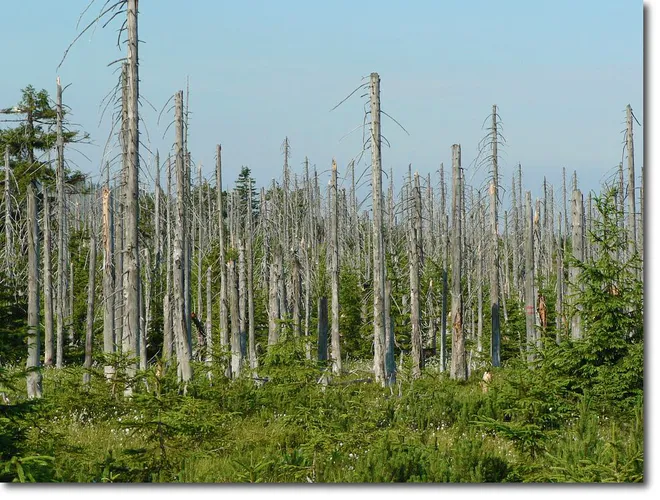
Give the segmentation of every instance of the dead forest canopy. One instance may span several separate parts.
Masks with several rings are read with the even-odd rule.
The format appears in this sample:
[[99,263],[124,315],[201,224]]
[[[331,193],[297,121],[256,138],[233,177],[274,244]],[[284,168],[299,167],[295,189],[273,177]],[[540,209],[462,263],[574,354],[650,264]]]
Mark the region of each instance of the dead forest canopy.
[[70,166],[66,151],[89,137],[70,123],[59,77],[53,94],[27,86],[18,105],[0,111],[10,119],[0,131],[2,193],[0,200],[0,474],[3,481],[364,482],[389,481],[487,482],[631,482],[643,480],[643,168],[634,164],[635,117],[630,105],[625,109],[624,155],[615,176],[597,191],[582,191],[577,171],[563,171],[561,186],[527,176],[519,163],[508,180],[501,175],[502,117],[496,104],[489,111],[477,162],[463,165],[460,144],[446,145],[450,160],[427,172],[407,171],[400,183],[382,165],[381,148],[390,146],[381,134],[380,77],[374,72],[359,88],[368,96],[364,148],[347,166],[319,158],[322,169],[306,158],[302,168],[290,167],[290,138],[283,138],[281,175],[269,185],[258,186],[246,166],[236,179],[223,179],[222,146],[215,144],[215,173],[205,178],[189,150],[187,94],[178,89],[162,109],[172,146],[168,152],[150,151],[141,143],[137,0],[124,0],[106,13],[125,17],[126,57],[108,105],[114,126],[107,157],[95,182]]

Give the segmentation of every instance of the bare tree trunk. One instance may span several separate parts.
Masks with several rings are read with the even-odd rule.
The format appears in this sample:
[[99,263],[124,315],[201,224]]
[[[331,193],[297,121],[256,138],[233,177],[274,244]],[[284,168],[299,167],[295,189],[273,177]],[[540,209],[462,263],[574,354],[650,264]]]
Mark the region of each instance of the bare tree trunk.
[[450,375],[452,379],[467,380],[467,370],[465,340],[463,325],[463,316],[462,285],[461,281],[462,275],[462,260],[461,243],[463,239],[461,219],[461,195],[462,191],[461,172],[461,146],[456,144],[452,146],[453,187],[452,214],[453,219],[452,226],[452,308],[451,313],[453,326],[452,331],[452,354]]
[[531,194],[528,190],[526,193],[526,216],[527,226],[525,238],[525,306],[526,328],[527,361],[531,363],[535,358],[534,348],[536,343],[535,320],[535,300],[534,279],[535,275],[534,268],[534,220],[531,201]]
[[43,261],[44,275],[44,332],[45,339],[44,362],[44,366],[52,366],[54,354],[53,329],[53,308],[52,285],[51,239],[51,221],[50,198],[50,192],[44,188],[43,193],[44,204],[43,213],[43,219],[44,233],[43,237],[44,255]]
[[40,312],[39,289],[39,230],[37,218],[37,203],[32,183],[27,186],[28,206],[28,314],[27,322],[28,330],[27,339],[28,353],[26,365],[27,372],[27,395],[29,399],[42,398],[42,377],[40,367],[40,339],[39,316]]
[[278,323],[280,315],[280,303],[278,299],[278,289],[279,275],[278,264],[275,262],[270,262],[269,295],[269,306],[268,313],[269,321],[268,344],[269,346],[277,343],[279,339],[279,327]]
[[160,157],[157,149],[155,159],[155,165],[156,169],[155,176],[154,207],[154,234],[156,246],[155,251],[155,275],[160,277],[160,267],[162,251],[161,215],[160,201],[161,197],[160,176]]
[[498,188],[499,184],[498,167],[498,150],[497,109],[496,105],[493,105],[492,122],[493,131],[492,144],[493,167],[492,176],[492,180],[489,191],[490,195],[492,240],[490,271],[490,298],[491,320],[491,356],[492,364],[495,368],[500,366],[500,342],[499,297],[500,293],[499,272],[500,265],[499,258],[498,213]]
[[563,331],[563,322],[564,310],[563,306],[564,296],[564,272],[563,259],[562,236],[562,218],[561,215],[558,219],[558,239],[556,260],[557,262],[556,301],[556,343],[560,344]]
[[62,89],[59,77],[57,79],[57,89],[56,112],[57,122],[56,126],[57,132],[57,139],[56,143],[57,153],[56,183],[57,197],[58,226],[57,285],[56,318],[56,368],[62,368],[63,364],[64,329],[65,303],[67,256],[67,249],[65,249],[65,223],[64,180],[64,144],[62,124],[63,115],[62,104]]
[[83,384],[89,385],[91,381],[92,352],[93,332],[94,320],[95,298],[96,259],[97,255],[95,230],[92,223],[89,243],[90,247],[88,290],[85,343],[84,356],[84,365],[85,371],[83,375]]
[[[104,347],[104,355],[111,356],[115,351],[115,339],[114,335],[115,323],[114,311],[115,303],[115,280],[113,256],[114,254],[114,237],[113,233],[114,229],[112,203],[113,203],[112,196],[107,180],[102,192],[102,233],[103,255],[103,295],[104,317],[103,329]],[[104,368],[106,379],[111,380],[114,375],[114,366],[110,364],[106,364]]]
[[254,236],[252,203],[251,192],[251,185],[250,188],[250,197],[247,209],[247,243],[246,247],[247,269],[247,284],[248,316],[248,349],[249,365],[251,370],[256,370],[258,366],[256,351],[255,328],[255,319],[254,315],[255,311],[254,296],[254,269],[253,240]]
[[414,186],[412,192],[413,200],[412,209],[414,214],[409,214],[409,262],[410,294],[411,312],[410,317],[411,323],[412,363],[413,361],[412,374],[413,379],[420,377],[423,364],[423,359],[420,311],[420,262],[421,232],[421,196],[419,179],[419,175],[415,171],[414,182]]
[[626,133],[626,141],[628,173],[628,202],[629,206],[628,223],[628,232],[629,254],[631,256],[637,253],[637,233],[636,214],[635,191],[634,152],[632,110],[629,103],[626,108],[626,122],[627,126]]
[[[128,152],[128,161],[126,167],[126,187],[125,252],[126,260],[125,264],[124,285],[125,310],[124,319],[124,335],[128,338],[126,355],[130,358],[137,355],[140,334],[139,313],[140,272],[138,232],[139,210],[138,204],[139,188],[138,184],[139,174],[139,122],[138,107],[139,87],[138,64],[138,0],[127,0],[128,61],[128,96],[127,100],[128,132],[127,144]],[[136,370],[135,363],[129,363],[127,370],[127,377],[132,378]],[[129,396],[132,394],[132,389],[129,384],[124,393]]]
[[442,372],[446,371],[447,361],[448,360],[446,340],[447,326],[447,300],[449,292],[448,287],[449,252],[449,215],[444,215],[445,222],[444,225],[443,250],[443,274],[442,311],[441,328],[440,351],[440,371]]
[[318,302],[318,312],[317,316],[318,320],[318,362],[326,362],[328,358],[328,316],[327,297],[321,295]]
[[151,320],[151,302],[152,282],[153,278],[151,262],[151,255],[149,249],[145,247],[144,251],[145,263],[145,278],[140,284],[140,310],[142,317],[139,341],[139,366],[141,370],[146,370],[148,362],[147,356],[148,336]]
[[232,378],[237,379],[240,375],[243,360],[241,345],[241,337],[239,313],[239,299],[238,288],[236,280],[236,264],[235,260],[231,259],[228,264],[228,278],[230,290],[229,289],[231,324],[231,370]]
[[332,164],[331,183],[330,188],[331,202],[330,225],[331,265],[331,307],[332,311],[331,324],[331,349],[330,353],[332,364],[332,371],[336,374],[340,373],[342,368],[341,359],[340,339],[339,328],[339,251],[338,228],[338,209],[337,186],[337,166],[334,158]]
[[172,355],[173,333],[172,291],[171,281],[172,279],[172,227],[171,204],[171,162],[168,154],[167,167],[166,220],[166,240],[167,244],[166,263],[166,287],[163,299],[163,312],[164,316],[163,335],[163,348],[162,355],[163,359],[167,365]]
[[[583,223],[584,215],[583,196],[581,192],[577,189],[573,191],[572,206],[573,206],[572,215],[572,243],[573,257],[579,261],[584,261],[584,248],[583,244],[584,238],[584,230]],[[572,296],[571,302],[575,307],[575,299],[581,288],[578,283],[579,275],[579,269],[572,264],[569,269]],[[582,339],[582,323],[579,309],[573,313],[571,324],[571,335],[573,339]]]
[[[212,284],[211,267],[209,266],[206,271],[206,312],[205,333],[206,337],[205,342],[205,354],[204,358],[205,362],[208,367],[212,367],[213,351],[213,344],[211,332],[212,330],[212,295],[211,288]],[[210,371],[206,373],[209,380],[211,377],[211,373]]]
[[[217,201],[219,216],[218,224],[219,228],[219,249],[220,271],[221,288],[220,293],[220,319],[219,323],[220,331],[220,346],[225,349],[229,347],[230,339],[228,312],[228,298],[227,275],[225,244],[224,212],[223,203],[222,176],[222,165],[221,156],[222,152],[221,145],[216,145],[216,179]],[[228,362],[225,373],[228,378],[231,374],[231,366]]]
[[185,315],[185,304],[186,300],[184,282],[185,260],[185,250],[184,231],[183,227],[186,223],[185,196],[185,179],[183,149],[183,91],[178,91],[175,97],[176,148],[177,205],[177,227],[175,231],[174,260],[173,273],[174,321],[173,321],[175,341],[178,347],[177,352],[177,358],[181,380],[186,384],[192,377],[192,368],[190,364],[191,354],[191,348],[187,334],[187,321]]
[[374,374],[376,381],[382,384],[385,380],[384,356],[385,352],[385,324],[384,303],[385,263],[383,231],[382,183],[380,101],[380,79],[378,73],[370,73],[371,128],[372,170],[373,234],[373,316],[374,338]]
[[[13,235],[11,218],[12,208],[11,175],[9,157],[9,148],[5,147],[4,159],[5,175],[4,191],[5,209],[5,265],[11,277],[14,277],[13,269],[15,264]],[[61,101],[58,110],[58,119],[61,120]],[[58,96],[61,100],[61,88],[58,82]],[[58,130],[60,133],[58,139],[61,135],[61,122],[58,120],[59,126]],[[59,157],[58,164],[59,166]]]

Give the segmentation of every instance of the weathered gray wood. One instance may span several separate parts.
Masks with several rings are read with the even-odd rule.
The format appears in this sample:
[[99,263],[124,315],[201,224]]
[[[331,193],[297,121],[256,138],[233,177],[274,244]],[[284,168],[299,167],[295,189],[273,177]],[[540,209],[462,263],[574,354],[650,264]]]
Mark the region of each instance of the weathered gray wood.
[[65,246],[65,227],[66,221],[64,193],[64,144],[62,122],[63,118],[62,99],[62,87],[59,77],[57,77],[56,112],[56,128],[57,138],[56,142],[57,156],[56,179],[58,224],[57,286],[56,305],[56,368],[63,368],[65,300],[67,259],[68,252]]
[[[138,64],[138,0],[127,0],[127,31],[128,41],[127,45],[128,77],[127,114],[128,121],[127,135],[127,153],[125,197],[126,208],[124,228],[125,232],[124,291],[125,312],[124,317],[124,336],[128,339],[126,345],[127,349],[124,353],[130,358],[137,355],[140,333],[139,295],[140,289],[139,234],[138,228],[139,220],[138,198],[139,194],[139,115],[138,107],[139,87]],[[135,375],[135,363],[130,362],[127,367],[127,374],[130,379]],[[132,395],[132,389],[129,383],[125,391],[126,395]]]
[[27,188],[28,253],[28,289],[27,342],[28,352],[26,366],[28,371],[26,379],[27,391],[27,397],[30,399],[42,397],[42,377],[40,367],[40,328],[39,319],[40,311],[39,288],[39,230],[37,216],[37,203],[33,185],[30,183]]
[[[4,253],[5,261],[5,266],[8,271],[9,276],[13,278],[15,262],[12,219],[12,205],[11,174],[9,156],[9,148],[5,146],[4,161],[5,178],[4,187],[5,215],[4,225],[5,223],[5,249]],[[61,120],[61,105],[60,104],[58,117]],[[58,83],[59,96],[61,100],[61,88]],[[61,137],[61,122],[60,120],[60,125],[58,138]]]
[[338,208],[337,183],[337,164],[333,158],[332,163],[330,191],[331,199],[330,228],[331,262],[330,275],[331,273],[331,344],[330,355],[332,363],[332,372],[336,374],[340,373],[342,369],[339,324],[339,271]]
[[278,297],[279,265],[275,262],[271,262],[270,265],[269,290],[269,301],[268,316],[269,320],[268,343],[269,346],[277,343],[279,339],[279,332],[280,304]]
[[318,332],[318,345],[317,343],[318,359],[319,362],[326,362],[328,358],[328,310],[327,297],[321,296],[318,300],[318,309],[317,316],[318,324],[317,328]]
[[441,326],[440,349],[440,371],[442,372],[446,371],[448,358],[446,338],[447,332],[447,300],[449,292],[448,287],[449,252],[449,215],[445,215],[444,218],[443,255],[443,272]]
[[527,362],[533,362],[535,358],[536,333],[535,328],[535,292],[534,281],[535,277],[534,260],[534,215],[532,209],[531,192],[527,191],[525,207],[526,211],[525,215],[526,223],[525,246],[525,307],[526,329],[526,340]]
[[187,334],[187,321],[185,315],[185,304],[186,300],[184,287],[185,257],[185,232],[184,228],[186,219],[185,196],[185,179],[183,149],[183,91],[178,91],[175,96],[176,153],[175,162],[177,185],[177,215],[173,256],[173,290],[174,308],[173,331],[177,348],[178,375],[184,383],[192,379],[193,372],[190,364],[191,354],[191,346]]
[[385,368],[386,386],[393,386],[396,382],[396,367],[394,354],[395,338],[394,319],[391,313],[391,301],[392,287],[390,279],[385,281],[385,293],[384,300],[386,336],[385,341],[386,345],[385,362]]
[[228,261],[228,281],[230,310],[231,330],[231,376],[235,379],[239,377],[242,369],[243,359],[241,345],[241,336],[239,312],[239,295],[236,268],[236,262],[233,258]]
[[452,302],[451,306],[452,328],[452,353],[450,375],[451,379],[462,380],[467,380],[467,368],[465,338],[463,324],[463,307],[461,278],[463,261],[461,244],[463,240],[461,214],[462,181],[461,168],[461,146],[455,143],[452,147],[452,171],[453,175],[452,192],[452,290],[451,294]]
[[499,313],[500,305],[499,301],[500,291],[499,272],[500,268],[499,249],[498,220],[498,189],[499,185],[498,162],[498,142],[499,138],[498,133],[497,106],[493,104],[492,115],[492,135],[491,139],[492,155],[492,181],[489,188],[490,200],[491,231],[490,270],[490,299],[491,321],[491,360],[494,367],[500,367],[500,324]]
[[53,303],[52,288],[51,231],[50,191],[44,188],[43,193],[43,198],[44,202],[43,209],[43,246],[44,250],[43,265],[44,311],[44,366],[52,366],[54,355]]
[[163,345],[162,358],[167,364],[172,356],[173,333],[173,314],[171,305],[173,301],[172,296],[172,229],[171,198],[171,162],[169,154],[167,162],[166,207],[166,243],[167,247],[166,254],[166,286],[165,293],[163,297],[163,312],[164,316],[163,323]]
[[248,330],[248,351],[249,365],[251,370],[256,370],[258,367],[258,362],[256,352],[255,327],[254,281],[254,262],[253,247],[254,229],[251,190],[250,185],[250,196],[247,211],[247,223],[246,248],[247,270]]
[[373,217],[372,235],[373,261],[373,317],[374,339],[374,374],[376,382],[384,385],[385,379],[384,357],[385,351],[384,299],[385,269],[383,230],[382,183],[381,134],[380,85],[380,78],[378,73],[371,73],[370,78],[371,132],[372,172],[372,195]]
[[84,357],[84,365],[85,371],[83,374],[83,384],[89,385],[91,381],[91,374],[92,358],[93,336],[95,301],[95,285],[97,249],[96,248],[96,236],[92,225],[89,241],[90,250],[88,284],[88,298],[87,302],[85,340]]
[[[229,347],[230,339],[228,312],[228,296],[227,275],[225,241],[225,230],[222,179],[222,150],[221,145],[216,145],[216,185],[218,210],[219,244],[220,280],[220,318],[219,322],[220,338],[220,346],[225,349]],[[227,363],[226,372],[226,376],[230,376],[231,365]]]
[[628,189],[627,193],[628,201],[628,245],[629,257],[637,253],[637,227],[636,214],[635,191],[634,149],[632,111],[629,103],[626,108],[626,144],[627,156],[628,178]]
[[155,157],[155,180],[154,203],[154,224],[155,252],[155,270],[156,276],[160,276],[160,268],[162,249],[161,213],[161,209],[160,202],[161,198],[160,177],[160,157],[157,149]]
[[564,331],[564,309],[563,305],[564,299],[564,269],[563,258],[562,235],[562,218],[560,213],[558,220],[558,239],[556,247],[557,278],[556,285],[556,343],[560,344]]
[[[583,196],[580,190],[573,190],[572,203],[572,245],[573,257],[579,261],[584,261],[584,226],[583,228],[584,213]],[[576,306],[575,299],[580,292],[581,288],[578,283],[579,277],[579,270],[575,265],[571,265],[569,269],[571,292],[571,305]],[[582,322],[579,307],[573,313],[571,321],[571,337],[574,339],[582,339]]]
[[423,365],[422,335],[421,331],[420,304],[420,248],[422,244],[421,225],[422,216],[421,213],[421,196],[419,176],[415,171],[414,181],[414,185],[411,191],[413,202],[411,207],[413,212],[409,214],[409,262],[410,296],[411,345],[412,367],[412,378],[420,378]]
[[[104,346],[103,351],[106,356],[111,356],[115,351],[115,319],[114,315],[115,301],[115,270],[113,257],[114,253],[114,245],[113,200],[111,191],[109,187],[109,182],[107,182],[102,191],[102,236],[103,258],[103,331]],[[107,363],[104,367],[104,372],[107,379],[110,380],[114,377],[114,365]]]
[[[205,345],[204,360],[207,366],[211,368],[213,357],[213,338],[211,333],[212,331],[212,279],[211,268],[209,265],[206,270],[206,310],[205,333]],[[207,377],[211,379],[211,372],[210,369],[207,373]]]

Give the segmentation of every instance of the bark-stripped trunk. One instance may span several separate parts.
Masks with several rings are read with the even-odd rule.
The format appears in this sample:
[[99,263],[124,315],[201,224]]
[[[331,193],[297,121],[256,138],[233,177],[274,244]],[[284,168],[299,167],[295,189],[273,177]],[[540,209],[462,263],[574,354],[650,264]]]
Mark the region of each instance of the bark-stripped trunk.
[[51,221],[50,198],[50,192],[44,188],[43,195],[44,204],[43,213],[43,221],[44,233],[43,237],[44,255],[43,261],[44,277],[44,334],[45,338],[44,361],[44,366],[52,366],[54,354],[53,321],[52,271],[51,250]]
[[[112,356],[115,351],[115,339],[114,335],[115,323],[114,311],[115,303],[115,272],[113,259],[114,251],[114,230],[112,202],[113,204],[112,194],[106,181],[106,185],[102,191],[102,234],[103,256],[103,326],[104,352],[105,356]],[[104,367],[104,372],[107,379],[110,380],[114,377],[114,366],[108,363]]]
[[535,319],[535,294],[534,279],[535,275],[534,262],[534,217],[532,209],[531,194],[528,190],[526,193],[525,215],[526,223],[525,246],[525,306],[526,328],[526,341],[527,361],[532,362],[535,358],[534,350],[536,342]]
[[[138,104],[139,88],[138,65],[138,0],[128,0],[127,6],[128,60],[127,97],[127,152],[125,196],[125,219],[124,223],[125,243],[124,281],[123,285],[125,309],[124,318],[125,355],[130,359],[137,357],[139,350],[140,326],[140,273],[138,231],[139,211],[138,197],[139,193],[139,125]],[[130,379],[134,377],[136,370],[135,361],[128,363],[127,370],[127,375]],[[132,388],[129,382],[124,393],[129,397],[132,393]]]
[[337,374],[341,372],[342,367],[341,362],[340,336],[339,329],[339,251],[338,228],[338,210],[337,187],[337,166],[334,158],[332,162],[331,184],[330,188],[331,194],[330,230],[331,260],[331,308],[332,312],[331,321],[331,350],[330,354],[332,363],[332,371]]
[[166,225],[166,242],[167,246],[166,257],[166,284],[165,293],[163,299],[163,349],[162,356],[167,366],[172,355],[173,333],[172,290],[172,228],[171,205],[171,163],[169,155],[167,162]]
[[94,228],[92,223],[91,234],[89,241],[90,249],[89,265],[88,292],[85,344],[84,355],[84,365],[85,371],[83,375],[83,384],[87,385],[91,382],[92,350],[95,301],[95,285],[97,249],[96,248],[96,237],[94,233]]
[[411,206],[413,213],[409,215],[409,261],[410,295],[411,312],[410,317],[411,323],[412,363],[413,361],[412,374],[413,378],[420,378],[423,364],[423,359],[420,311],[420,266],[421,230],[421,193],[418,173],[416,172],[414,178],[414,186],[412,190],[413,202]]
[[33,186],[29,184],[27,188],[28,204],[28,294],[27,341],[28,353],[26,367],[28,371],[26,379],[27,389],[27,395],[29,399],[42,397],[42,377],[40,367],[40,333],[39,316],[40,312],[39,289],[39,230],[37,216],[37,202]]
[[489,191],[490,197],[492,242],[490,268],[490,299],[491,321],[491,357],[493,367],[500,367],[500,331],[499,310],[500,306],[499,301],[500,290],[499,273],[500,268],[499,255],[498,218],[498,188],[499,184],[498,169],[498,150],[497,107],[493,104],[492,123],[493,132],[492,139],[492,180]]
[[[572,205],[572,245],[573,257],[579,261],[584,261],[584,229],[583,225],[584,213],[583,196],[580,190],[573,190]],[[575,308],[575,299],[580,292],[581,288],[578,283],[579,275],[579,270],[575,265],[571,265],[569,270],[571,287],[571,292],[572,298],[571,303]],[[582,339],[582,323],[579,308],[574,311],[571,322],[571,335],[573,339]]]
[[56,142],[57,156],[56,181],[57,198],[58,230],[57,280],[56,311],[56,368],[62,368],[63,364],[64,330],[65,304],[67,258],[68,251],[65,247],[65,220],[64,183],[64,144],[62,124],[63,115],[62,106],[62,89],[59,76],[57,82],[56,115],[56,122],[57,138]]
[[183,149],[183,91],[178,91],[175,97],[176,149],[177,206],[177,227],[175,231],[175,241],[173,259],[173,273],[174,321],[173,321],[175,341],[177,348],[178,373],[181,381],[188,382],[192,377],[192,368],[190,364],[191,354],[191,348],[187,332],[187,320],[185,316],[185,304],[186,300],[184,282],[185,260],[185,253],[184,228],[187,214],[185,208],[185,179]]
[[452,203],[452,289],[451,295],[452,299],[451,315],[452,319],[452,354],[450,375],[451,379],[467,380],[467,369],[465,339],[463,324],[462,277],[462,253],[461,244],[463,240],[461,214],[462,177],[461,172],[461,150],[460,145],[454,144],[452,149],[453,190]]
[[[229,347],[230,340],[229,323],[228,319],[227,274],[225,244],[224,209],[223,202],[222,179],[222,165],[221,156],[222,152],[221,145],[216,145],[216,188],[217,194],[219,237],[219,250],[220,272],[221,287],[220,292],[220,319],[219,323],[221,348],[226,349]],[[231,374],[231,365],[227,362],[225,374],[228,378]]]
[[239,295],[236,276],[236,262],[232,259],[228,264],[229,299],[230,299],[231,335],[231,370],[232,378],[238,378],[240,375],[242,364],[241,335],[239,313]]
[[384,287],[385,283],[385,262],[383,232],[382,179],[381,143],[380,79],[378,73],[370,73],[371,132],[372,168],[372,193],[373,215],[372,239],[373,257],[373,317],[374,339],[374,375],[377,383],[385,383],[385,373],[384,358],[386,348],[385,341]]

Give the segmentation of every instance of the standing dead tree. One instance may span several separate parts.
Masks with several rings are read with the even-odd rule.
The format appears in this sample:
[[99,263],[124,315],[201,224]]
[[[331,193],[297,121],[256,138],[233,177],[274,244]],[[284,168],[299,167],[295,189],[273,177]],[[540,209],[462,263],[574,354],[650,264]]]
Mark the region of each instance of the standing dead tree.
[[461,146],[455,143],[452,147],[452,169],[453,175],[452,190],[452,289],[451,294],[452,302],[451,306],[452,328],[452,351],[450,377],[457,380],[467,380],[467,369],[465,339],[463,324],[462,275],[462,254],[461,243],[463,239],[461,215],[461,195],[462,191],[461,172]]
[[40,328],[39,319],[40,311],[39,288],[39,231],[37,215],[38,210],[34,184],[30,183],[27,188],[28,253],[28,313],[27,322],[28,332],[27,336],[28,354],[26,365],[27,371],[27,395],[29,399],[42,397],[42,378],[40,368]]
[[372,175],[372,195],[373,217],[372,235],[373,269],[373,317],[374,339],[374,375],[377,382],[385,384],[385,368],[384,364],[385,344],[385,312],[384,308],[385,268],[385,262],[383,232],[382,179],[381,138],[380,80],[378,73],[370,73],[371,133]]

